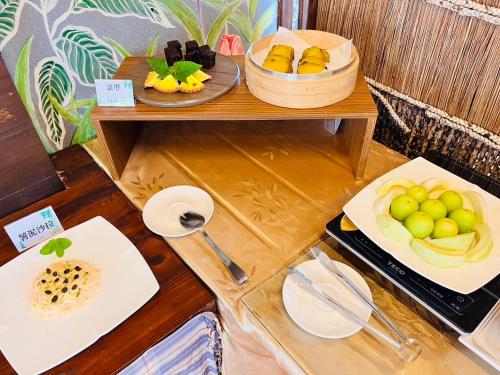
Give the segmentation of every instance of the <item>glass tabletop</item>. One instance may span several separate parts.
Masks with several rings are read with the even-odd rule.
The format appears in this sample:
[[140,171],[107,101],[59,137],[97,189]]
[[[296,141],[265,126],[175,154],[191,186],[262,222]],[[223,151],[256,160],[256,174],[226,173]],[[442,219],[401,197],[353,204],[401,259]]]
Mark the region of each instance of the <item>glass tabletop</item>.
[[[250,320],[261,326],[304,372],[314,374],[334,373],[338,374],[377,373],[421,373],[425,371],[432,373],[463,373],[464,369],[478,373],[490,373],[490,368],[461,347],[455,334],[440,331],[413,312],[356,267],[335,250],[337,242],[328,237],[316,245],[332,259],[346,264],[358,271],[368,284],[371,290],[374,302],[407,334],[418,339],[423,347],[423,353],[415,362],[407,363],[400,360],[396,351],[364,330],[344,339],[327,339],[312,335],[295,324],[286,311],[282,297],[282,287],[287,274],[286,267],[265,282],[243,296],[242,301],[249,313]],[[313,258],[312,252],[308,251],[290,265],[295,266]],[[372,316],[368,322],[386,333],[389,332]]]

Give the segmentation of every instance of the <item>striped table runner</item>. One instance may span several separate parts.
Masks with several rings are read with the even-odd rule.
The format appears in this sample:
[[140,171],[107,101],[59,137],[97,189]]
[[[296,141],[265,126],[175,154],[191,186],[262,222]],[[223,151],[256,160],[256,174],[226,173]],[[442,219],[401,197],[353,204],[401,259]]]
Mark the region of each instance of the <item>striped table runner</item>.
[[221,367],[222,349],[220,343],[220,336],[219,323],[216,316],[209,311],[196,316],[174,333],[148,350],[135,361],[122,371],[118,375],[156,374],[178,375],[185,374],[194,375],[216,375],[221,373]]

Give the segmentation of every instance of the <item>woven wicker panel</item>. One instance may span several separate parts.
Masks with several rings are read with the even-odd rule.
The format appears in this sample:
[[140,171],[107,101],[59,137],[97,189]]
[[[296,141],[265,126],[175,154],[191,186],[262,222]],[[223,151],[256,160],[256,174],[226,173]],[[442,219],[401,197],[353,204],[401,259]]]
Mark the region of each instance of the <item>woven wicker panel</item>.
[[404,132],[393,119],[386,107],[379,99],[375,98],[379,111],[379,115],[374,135],[374,139],[410,158],[414,158],[424,154],[428,150],[435,150],[449,158],[467,165],[476,171],[490,177],[500,183],[500,150],[489,146],[463,132],[445,125],[435,119],[428,117],[424,110],[386,93],[386,99],[399,116],[410,128],[410,132]]
[[476,0],[475,2],[489,6],[496,7],[500,6],[499,5],[499,0]]
[[[396,90],[482,127],[496,134],[500,134],[500,25],[473,17],[468,17],[434,4],[429,0],[319,0],[316,28],[352,38],[360,53],[363,71],[368,76]],[[484,0],[476,2],[494,7],[500,6],[500,0]]]

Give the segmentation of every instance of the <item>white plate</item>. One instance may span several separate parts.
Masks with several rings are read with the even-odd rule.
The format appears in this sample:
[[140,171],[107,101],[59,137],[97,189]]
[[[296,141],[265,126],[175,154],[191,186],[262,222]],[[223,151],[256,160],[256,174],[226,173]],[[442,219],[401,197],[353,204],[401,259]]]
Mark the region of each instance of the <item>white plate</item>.
[[[46,257],[38,252],[45,243],[40,244],[20,255],[0,268],[0,293],[1,297],[0,320],[0,349],[14,369],[20,374],[31,374],[43,372],[70,358],[96,341],[121,323],[148,301],[159,289],[159,285],[146,262],[135,246],[119,231],[102,217],[97,217],[55,236],[70,238],[72,244],[61,259],[53,254]],[[62,259],[79,259],[92,263],[101,270],[101,281],[94,301],[69,316],[59,319],[42,319],[30,312],[29,302],[33,280],[50,264]]]
[[[419,157],[387,173],[367,186],[346,204],[343,209],[346,214],[359,229],[379,246],[414,271],[444,287],[463,294],[468,294],[483,286],[499,274],[500,266],[500,200],[477,186],[420,157]],[[375,191],[387,180],[398,177],[404,177],[412,179],[416,183],[421,183],[430,178],[440,178],[449,180],[453,188],[463,191],[470,190],[478,192],[484,198],[487,208],[487,222],[493,234],[494,240],[494,247],[488,258],[476,263],[464,263],[456,268],[439,268],[426,262],[412,250],[410,246],[399,245],[383,235],[378,226],[371,208],[377,196]]]
[[155,194],[149,199],[144,207],[143,214],[143,219],[146,225],[149,229],[157,234],[167,237],[181,237],[195,232],[197,230],[188,230],[182,227],[179,221],[179,216],[188,211],[194,211],[204,216],[207,224],[211,218],[214,210],[214,204],[212,199],[208,193],[201,189],[193,186],[175,186],[163,190]]
[[[308,293],[296,284],[287,276],[283,285],[282,296],[285,308],[294,322],[304,330],[314,335],[325,338],[343,338],[352,335],[360,330],[361,326],[349,320],[320,299]],[[300,271],[308,277],[326,293],[339,302],[356,313],[367,322],[371,314],[371,309],[348,290],[337,278],[330,274],[318,260],[314,259],[305,262],[296,267]],[[371,292],[366,282],[354,269],[340,262],[335,262],[339,269],[357,285],[372,300]]]

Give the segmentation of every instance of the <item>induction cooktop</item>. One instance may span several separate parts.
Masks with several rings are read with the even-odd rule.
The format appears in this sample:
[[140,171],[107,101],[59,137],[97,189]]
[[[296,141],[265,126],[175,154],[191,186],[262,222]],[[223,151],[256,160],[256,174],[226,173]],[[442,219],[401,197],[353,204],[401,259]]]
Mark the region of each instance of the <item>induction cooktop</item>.
[[[450,327],[462,335],[471,334],[495,305],[500,297],[500,275],[478,290],[466,295],[450,290],[429,280],[405,266],[378,246],[359,230],[349,231],[343,231],[340,224],[343,214],[342,213],[326,225],[326,232],[337,241],[339,251],[356,265],[366,272],[370,273],[380,283],[405,304],[435,325],[441,328]],[[436,153],[430,153],[424,156],[430,161],[476,184],[497,197],[500,197],[500,185],[493,180],[461,164],[449,160]]]

